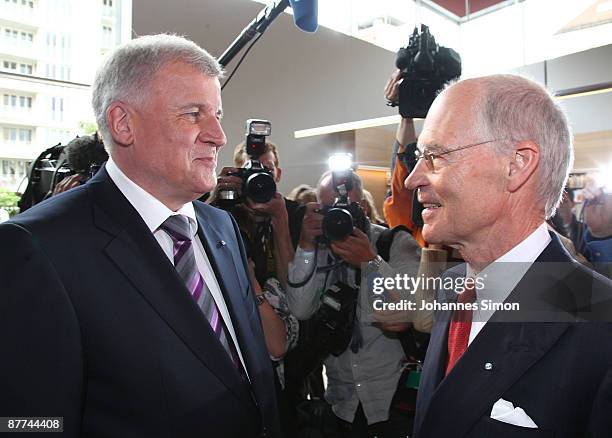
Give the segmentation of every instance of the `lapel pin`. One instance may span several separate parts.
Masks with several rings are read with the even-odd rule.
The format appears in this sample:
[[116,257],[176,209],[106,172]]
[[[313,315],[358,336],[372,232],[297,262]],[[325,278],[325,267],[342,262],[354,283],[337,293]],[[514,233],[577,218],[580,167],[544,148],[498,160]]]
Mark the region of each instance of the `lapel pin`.
[[226,242],[224,240],[220,240],[217,244],[217,248],[222,248],[220,247],[226,246]]
[[493,364],[490,362],[486,362],[484,365],[484,369],[488,371],[491,371],[493,368]]

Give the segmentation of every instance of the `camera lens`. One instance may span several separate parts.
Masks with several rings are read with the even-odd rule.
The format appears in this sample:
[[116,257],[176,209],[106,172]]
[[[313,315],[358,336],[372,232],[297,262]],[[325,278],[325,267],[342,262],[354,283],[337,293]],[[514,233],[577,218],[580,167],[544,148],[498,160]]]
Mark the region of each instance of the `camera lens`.
[[329,240],[342,240],[351,234],[353,229],[353,218],[350,212],[343,208],[332,208],[324,215],[322,227],[324,234]]
[[245,186],[246,188],[246,196],[256,203],[267,203],[273,198],[276,192],[276,185],[273,177],[269,174],[265,172],[257,172],[252,174],[247,178]]

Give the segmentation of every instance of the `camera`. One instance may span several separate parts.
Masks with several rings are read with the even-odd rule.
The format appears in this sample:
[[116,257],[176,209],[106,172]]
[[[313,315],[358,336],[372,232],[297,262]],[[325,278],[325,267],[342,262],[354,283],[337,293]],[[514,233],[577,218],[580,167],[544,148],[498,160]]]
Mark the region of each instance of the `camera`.
[[[402,81],[399,87],[399,111],[402,117],[409,118],[424,118],[428,111],[439,90],[441,90],[445,83],[461,75],[461,59],[459,54],[452,49],[437,45],[433,36],[426,25],[421,25],[421,31],[419,35],[417,26],[409,39],[409,44],[397,52],[396,63],[397,68],[401,70]],[[396,102],[390,102],[395,107]]]
[[250,159],[243,168],[239,169],[235,172],[229,172],[228,175],[236,176],[242,179],[242,197],[235,191],[230,189],[219,191],[219,201],[224,204],[237,204],[243,201],[245,197],[257,203],[267,203],[274,197],[277,190],[273,172],[259,162],[259,157],[265,153],[266,137],[271,134],[271,123],[266,120],[249,119],[246,123],[246,135],[245,150]]
[[320,307],[314,315],[312,319],[309,332],[307,336],[311,342],[316,345],[316,349],[325,355],[330,354],[338,356],[344,352],[348,347],[352,337],[355,318],[358,289],[351,287],[346,284],[341,282],[337,282],[329,288],[322,294]]
[[353,226],[365,232],[367,219],[360,204],[356,202],[349,202],[344,198],[340,197],[330,208],[329,206],[319,209],[319,212],[324,215],[322,226],[323,234],[322,243],[327,243],[332,241],[341,240],[352,234]]
[[19,204],[21,213],[22,212],[52,195],[55,188],[64,178],[77,174],[81,174],[81,185],[86,182],[97,173],[108,157],[101,140],[96,133],[92,135],[78,136],[66,145],[58,144],[47,149],[39,155],[30,167],[28,184]]
[[[332,241],[341,240],[347,237],[351,234],[354,226],[366,233],[368,222],[365,214],[359,203],[349,201],[348,196],[353,187],[353,172],[351,168],[345,165],[332,171],[332,181],[335,191],[339,195],[331,207],[327,206],[319,209],[319,213],[324,215],[322,226],[323,234],[319,240],[322,243],[328,243]],[[343,154],[346,156],[338,156],[330,158],[330,167],[334,168],[334,164],[332,164],[332,159],[336,160],[340,159],[350,162],[350,158],[349,154]]]

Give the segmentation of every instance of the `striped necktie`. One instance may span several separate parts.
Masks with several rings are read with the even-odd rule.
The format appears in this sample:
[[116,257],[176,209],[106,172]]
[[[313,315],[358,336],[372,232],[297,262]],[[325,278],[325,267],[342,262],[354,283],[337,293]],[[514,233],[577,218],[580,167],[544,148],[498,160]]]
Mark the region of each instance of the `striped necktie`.
[[197,267],[192,243],[190,226],[188,218],[182,215],[171,215],[160,227],[170,236],[174,244],[173,251],[174,265],[179,275],[184,282],[192,297],[204,314],[217,338],[229,355],[239,373],[244,377],[242,366],[234,344],[227,330],[213,297]]

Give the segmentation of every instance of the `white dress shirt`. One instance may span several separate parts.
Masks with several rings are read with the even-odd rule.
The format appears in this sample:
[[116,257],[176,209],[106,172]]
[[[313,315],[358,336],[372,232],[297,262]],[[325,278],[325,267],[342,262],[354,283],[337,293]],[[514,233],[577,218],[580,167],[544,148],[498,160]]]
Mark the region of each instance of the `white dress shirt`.
[[[476,287],[476,300],[477,304],[483,300],[490,300],[494,303],[503,303],[531,266],[551,241],[545,221],[524,240],[478,273],[467,263],[466,277],[476,279],[480,277],[485,288],[480,289]],[[473,315],[469,341],[470,344],[482,329],[493,314],[494,310],[482,309],[483,306],[477,306],[477,310],[473,310]]]
[[169,216],[180,214],[188,217],[193,238],[192,240],[197,268],[211,293],[236,348],[245,371],[246,367],[235,333],[231,319],[218,282],[201,241],[197,233],[198,225],[193,205],[190,201],[175,212],[171,210],[157,199],[128,178],[110,157],[106,164],[106,169],[111,179],[143,219],[169,260],[174,264],[173,249],[174,243],[170,236],[160,227]]

